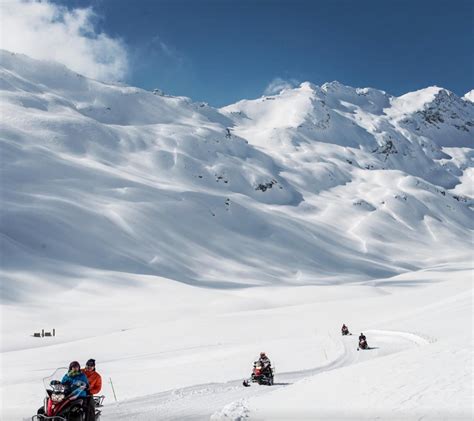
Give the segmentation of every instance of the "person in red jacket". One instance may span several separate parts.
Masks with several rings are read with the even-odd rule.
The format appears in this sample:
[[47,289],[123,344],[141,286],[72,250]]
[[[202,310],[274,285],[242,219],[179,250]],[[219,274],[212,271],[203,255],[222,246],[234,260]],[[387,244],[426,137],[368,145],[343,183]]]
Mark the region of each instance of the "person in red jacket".
[[95,364],[95,359],[89,359],[86,363],[85,369],[82,370],[87,377],[89,384],[89,393],[92,395],[96,395],[101,391],[102,385],[102,380],[100,374],[96,371]]
[[86,416],[86,421],[95,421],[95,402],[92,395],[98,394],[102,387],[102,380],[100,374],[96,371],[95,366],[95,359],[89,359],[86,363],[85,368],[81,370],[86,376],[88,380],[89,384],[89,388],[88,405],[87,404],[88,410]]

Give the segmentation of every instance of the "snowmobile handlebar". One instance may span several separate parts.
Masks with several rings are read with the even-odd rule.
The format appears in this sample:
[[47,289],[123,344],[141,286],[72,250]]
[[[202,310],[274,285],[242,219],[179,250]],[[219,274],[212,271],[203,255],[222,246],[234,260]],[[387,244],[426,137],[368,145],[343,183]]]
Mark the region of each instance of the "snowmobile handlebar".
[[61,416],[53,416],[39,415],[35,415],[30,419],[33,421],[67,421],[67,419]]

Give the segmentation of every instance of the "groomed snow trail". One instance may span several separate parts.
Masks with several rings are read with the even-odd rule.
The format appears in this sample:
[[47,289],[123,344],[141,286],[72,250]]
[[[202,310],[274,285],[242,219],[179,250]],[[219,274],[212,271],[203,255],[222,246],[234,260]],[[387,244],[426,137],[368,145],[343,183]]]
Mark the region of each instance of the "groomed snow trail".
[[360,363],[429,343],[430,341],[414,334],[403,332],[370,330],[365,332],[371,349],[357,351],[357,342],[358,334],[338,338],[344,348],[343,354],[323,366],[299,371],[275,374],[275,385],[271,387],[254,384],[247,388],[242,386],[242,379],[230,381],[225,383],[213,383],[196,385],[146,396],[106,406],[103,412],[102,420],[169,420],[209,420],[240,420],[246,417],[245,399],[273,391],[314,375]]

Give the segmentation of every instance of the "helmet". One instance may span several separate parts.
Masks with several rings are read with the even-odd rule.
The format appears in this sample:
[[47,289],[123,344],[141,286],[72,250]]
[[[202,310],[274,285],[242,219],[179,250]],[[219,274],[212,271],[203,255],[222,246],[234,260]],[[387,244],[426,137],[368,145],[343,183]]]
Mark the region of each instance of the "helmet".
[[265,352],[261,352],[260,355],[260,357],[262,357],[266,356],[266,353]]
[[86,362],[86,366],[88,366],[95,367],[96,363],[95,365],[95,360],[91,358],[92,359],[90,359]]
[[80,371],[80,365],[78,361],[72,361],[69,365],[69,370],[70,372],[73,368],[77,367]]

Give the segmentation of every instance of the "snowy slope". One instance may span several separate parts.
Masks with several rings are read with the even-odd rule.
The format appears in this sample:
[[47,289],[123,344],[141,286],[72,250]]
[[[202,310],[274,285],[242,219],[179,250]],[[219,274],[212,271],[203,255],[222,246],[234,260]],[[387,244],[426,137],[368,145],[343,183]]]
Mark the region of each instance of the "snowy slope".
[[[42,398],[41,378],[74,359],[98,358],[105,379],[112,377],[121,401],[114,406],[109,382],[104,385],[109,404],[104,419],[235,419],[242,417],[272,419],[279,404],[282,413],[331,414],[338,406],[337,394],[341,389],[348,402],[345,411],[361,411],[364,405],[384,417],[383,409],[399,408],[401,416],[423,413],[432,405],[438,417],[448,412],[468,417],[471,373],[466,367],[472,357],[472,337],[455,328],[472,315],[472,236],[474,103],[436,86],[398,97],[370,88],[352,88],[333,81],[320,87],[309,83],[255,100],[244,100],[219,110],[183,97],[172,97],[127,86],[101,83],[74,73],[63,66],[4,51],[0,55],[1,123],[0,132],[1,188],[1,379],[2,419],[21,419],[33,415]],[[240,388],[253,357],[264,348],[275,361],[281,384],[273,390]],[[363,356],[336,335],[342,322],[369,332],[379,349]],[[343,379],[373,381],[372,389],[359,392],[339,386]],[[434,381],[437,361],[452,368],[453,377]],[[60,334],[56,338],[32,339],[31,332],[52,327]],[[298,399],[312,394],[326,392],[326,399],[303,406]],[[396,365],[405,366],[400,378],[393,375]]]
[[[2,52],[2,196],[4,204],[1,221],[4,275],[9,281],[1,296],[9,300],[21,300],[34,290],[37,281],[27,275],[34,271],[54,287],[86,268],[163,276],[183,282],[207,285],[285,283],[303,284],[391,276],[411,269],[424,267],[427,261],[446,261],[451,253],[465,253],[470,244],[471,198],[460,195],[471,160],[461,165],[441,149],[447,144],[466,147],[466,135],[472,136],[474,104],[442,95],[444,109],[464,103],[462,131],[446,123],[438,123],[444,132],[457,135],[441,145],[427,135],[417,134],[400,114],[411,93],[397,99],[374,89],[355,89],[333,82],[320,88],[307,83],[279,95],[252,101],[243,101],[219,111],[185,98],[166,97],[124,86],[108,85],[84,78],[59,65]],[[417,112],[441,96],[432,88],[415,95],[408,115],[418,117]],[[437,246],[434,252],[427,247],[435,241]],[[411,251],[413,247],[420,251],[415,257]]]

